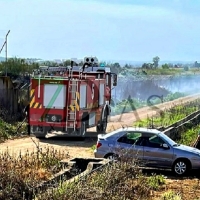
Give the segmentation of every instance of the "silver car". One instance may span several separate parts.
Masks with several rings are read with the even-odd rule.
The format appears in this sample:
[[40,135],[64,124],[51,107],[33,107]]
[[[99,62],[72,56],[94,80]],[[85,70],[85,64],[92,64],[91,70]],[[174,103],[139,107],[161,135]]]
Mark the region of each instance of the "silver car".
[[121,157],[122,158],[130,158],[140,160],[143,166],[158,168],[167,169],[171,169],[178,175],[182,175],[186,174],[189,170],[194,169],[200,169],[200,151],[198,149],[180,144],[178,144],[163,133],[155,129],[139,128],[128,127],[119,129],[107,134],[99,134],[94,154],[96,158],[103,158],[112,159]]

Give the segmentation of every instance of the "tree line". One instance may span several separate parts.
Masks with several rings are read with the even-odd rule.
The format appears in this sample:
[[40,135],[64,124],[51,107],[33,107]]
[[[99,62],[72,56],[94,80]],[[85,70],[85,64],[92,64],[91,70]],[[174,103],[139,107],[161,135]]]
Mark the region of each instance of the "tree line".
[[[21,75],[24,76],[28,74],[28,75],[32,73],[33,69],[38,69],[40,65],[51,66],[69,66],[70,64],[70,60],[68,59],[61,63],[58,63],[54,61],[41,61],[39,62],[35,60],[31,59],[19,58],[15,57],[13,58],[8,58],[6,63],[6,61],[4,61],[0,62],[0,75],[5,75],[7,70],[7,74],[17,75]],[[131,64],[126,64],[122,67],[118,62],[112,63],[107,63],[103,61],[101,63],[105,64],[106,66],[111,68],[111,72],[118,74],[123,73],[124,70],[133,68],[135,66],[129,65]],[[157,56],[153,57],[153,58],[151,63],[144,63],[139,67],[142,69],[158,69],[159,65],[160,58]],[[183,67],[182,63],[177,65],[169,64],[162,64],[164,65],[160,65],[161,69],[165,69]],[[200,64],[196,61],[193,66],[193,67],[200,68]]]

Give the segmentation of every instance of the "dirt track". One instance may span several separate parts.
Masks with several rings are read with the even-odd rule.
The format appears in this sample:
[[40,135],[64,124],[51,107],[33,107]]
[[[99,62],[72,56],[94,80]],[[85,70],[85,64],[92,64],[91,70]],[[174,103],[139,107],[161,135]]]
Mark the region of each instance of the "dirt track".
[[[64,139],[56,139],[50,138],[52,139],[39,140],[34,137],[28,137],[30,138],[26,138],[11,140],[9,140],[4,143],[0,144],[0,147],[1,151],[5,151],[8,147],[8,149],[12,155],[12,152],[17,154],[21,151],[23,155],[27,150],[31,151],[35,151],[36,149],[36,145],[39,145],[40,148],[43,148],[47,146],[64,151],[69,154],[71,158],[76,157],[93,157],[93,151],[91,147],[96,143],[96,139],[94,138],[87,139],[84,141],[68,141],[70,140],[66,138]],[[109,123],[108,125],[107,132],[109,132],[114,129],[120,128],[122,123],[130,126],[133,125],[133,122],[138,120],[139,119],[143,119],[147,117],[147,115],[151,116],[156,114],[156,112],[155,108],[148,107],[144,107],[144,108],[139,109],[136,111],[124,114],[120,116],[120,115],[115,116],[111,118]],[[159,109],[158,108],[163,110],[171,107],[174,105],[180,104],[195,100],[196,99],[200,97],[200,94],[196,95],[189,96],[175,100],[170,102],[166,102],[162,104],[157,105],[157,110]],[[90,133],[96,130],[94,129],[96,128],[92,128],[88,130]]]

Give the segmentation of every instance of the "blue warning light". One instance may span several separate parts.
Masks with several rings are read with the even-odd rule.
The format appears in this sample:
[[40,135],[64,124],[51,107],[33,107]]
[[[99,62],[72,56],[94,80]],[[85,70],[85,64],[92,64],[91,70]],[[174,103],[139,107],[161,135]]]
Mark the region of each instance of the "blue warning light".
[[100,67],[105,67],[105,65],[106,64],[102,63],[101,62]]

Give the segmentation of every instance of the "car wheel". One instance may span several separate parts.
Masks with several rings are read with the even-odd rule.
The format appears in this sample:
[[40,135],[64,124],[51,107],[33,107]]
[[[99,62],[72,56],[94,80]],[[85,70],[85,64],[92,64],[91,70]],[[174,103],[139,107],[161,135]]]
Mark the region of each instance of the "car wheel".
[[181,176],[186,174],[187,173],[189,169],[189,165],[187,161],[185,160],[178,160],[174,163],[173,168],[173,172],[177,175]]
[[109,154],[105,156],[105,158],[110,160],[114,161],[118,160],[118,155],[114,154]]

